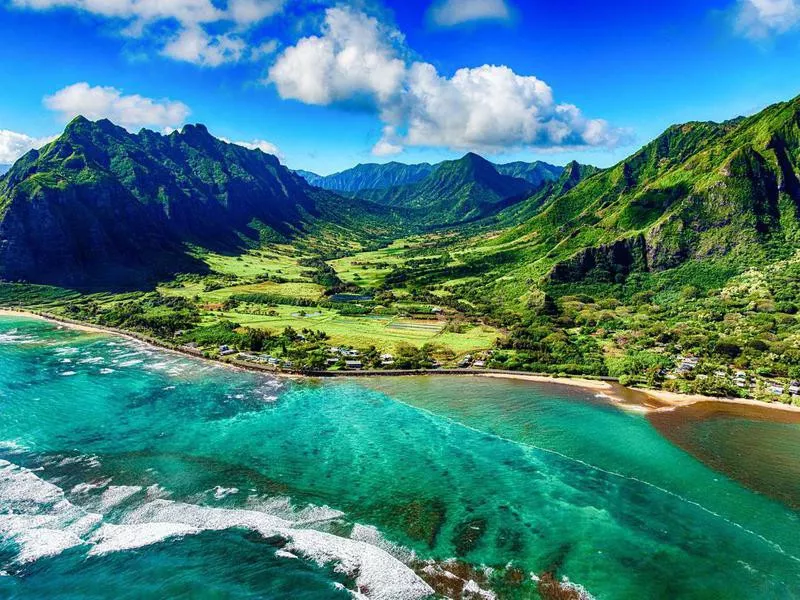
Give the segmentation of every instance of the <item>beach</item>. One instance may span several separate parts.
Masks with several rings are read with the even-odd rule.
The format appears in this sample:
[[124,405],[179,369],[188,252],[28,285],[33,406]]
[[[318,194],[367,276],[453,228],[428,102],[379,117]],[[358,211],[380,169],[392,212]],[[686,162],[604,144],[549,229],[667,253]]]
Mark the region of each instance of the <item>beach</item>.
[[597,379],[563,376],[553,376],[496,370],[452,369],[407,372],[397,371],[331,371],[306,374],[280,371],[260,365],[234,360],[220,360],[205,356],[199,352],[175,346],[151,337],[118,329],[89,324],[61,317],[20,309],[0,308],[0,316],[35,318],[87,333],[110,334],[153,346],[163,350],[209,361],[226,367],[268,374],[280,377],[293,379],[309,377],[363,377],[461,375],[515,380],[578,387],[607,397],[609,401],[623,410],[642,413],[661,411],[670,411],[700,403],[730,404],[755,407],[800,414],[800,407],[776,402],[768,403],[753,399],[723,398],[693,394],[686,394],[646,388],[634,388],[623,386],[611,378]]

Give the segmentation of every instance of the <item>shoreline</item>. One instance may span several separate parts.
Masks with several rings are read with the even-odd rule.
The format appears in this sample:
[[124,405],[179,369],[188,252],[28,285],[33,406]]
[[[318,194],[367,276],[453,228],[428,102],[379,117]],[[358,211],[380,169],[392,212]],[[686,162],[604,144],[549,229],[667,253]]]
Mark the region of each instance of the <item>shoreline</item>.
[[63,317],[21,309],[0,307],[0,316],[31,318],[41,320],[87,333],[115,335],[165,351],[210,362],[218,366],[264,374],[287,379],[300,379],[417,376],[469,376],[515,380],[575,387],[594,392],[607,398],[611,404],[623,410],[646,414],[672,411],[702,403],[748,406],[800,414],[800,406],[741,398],[723,398],[693,394],[686,394],[646,388],[634,388],[622,386],[615,378],[562,377],[513,371],[461,369],[415,370],[396,371],[388,370],[354,371],[290,372],[276,370],[265,366],[242,362],[234,359],[222,360],[206,356],[201,352],[179,347],[149,336],[103,326],[90,324]]

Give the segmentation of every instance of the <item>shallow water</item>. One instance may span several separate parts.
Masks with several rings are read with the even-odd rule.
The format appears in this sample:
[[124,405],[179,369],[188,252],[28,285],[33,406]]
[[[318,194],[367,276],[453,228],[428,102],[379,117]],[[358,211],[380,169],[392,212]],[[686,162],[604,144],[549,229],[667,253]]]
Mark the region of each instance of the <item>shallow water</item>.
[[[528,572],[555,571],[582,585],[597,598],[800,598],[800,520],[791,502],[778,502],[707,466],[665,438],[643,417],[622,412],[588,392],[566,387],[474,378],[404,378],[280,383],[266,376],[223,369],[116,338],[64,330],[35,320],[0,318],[0,442],[0,543],[0,597],[202,597],[333,598],[359,586],[368,597],[420,597],[426,585],[403,563],[411,563],[405,549],[414,550],[419,558],[453,558],[500,568],[510,563]],[[784,434],[795,441],[800,431],[790,424]]]

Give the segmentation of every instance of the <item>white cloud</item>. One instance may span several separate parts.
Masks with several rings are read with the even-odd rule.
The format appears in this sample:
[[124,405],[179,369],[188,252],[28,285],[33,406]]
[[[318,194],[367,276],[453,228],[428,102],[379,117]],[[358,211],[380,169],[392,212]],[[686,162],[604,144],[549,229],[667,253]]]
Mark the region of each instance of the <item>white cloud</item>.
[[436,24],[443,27],[450,27],[477,21],[506,21],[511,19],[511,12],[505,0],[438,0],[431,8],[429,12],[430,19]]
[[252,150],[260,150],[265,153],[277,156],[281,156],[281,153],[278,147],[274,144],[265,140],[254,140],[249,142],[243,141],[239,141],[229,142]]
[[228,7],[228,13],[231,18],[239,24],[248,25],[257,23],[280,12],[283,8],[284,0],[229,0]]
[[7,130],[0,129],[0,164],[12,164],[23,155],[27,152],[33,149],[37,149],[56,138],[52,137],[35,138],[28,135]]
[[394,29],[385,27],[374,18],[347,8],[337,7],[327,10],[321,36],[306,37],[282,53],[269,71],[269,81],[275,84],[281,97],[296,99],[308,104],[327,105],[337,102],[365,101],[385,104],[400,91],[405,71],[405,62],[398,57],[398,46],[403,43],[403,36]]
[[485,65],[470,69],[460,69],[451,77],[441,76],[433,65],[423,62],[407,62],[403,57],[408,54],[402,34],[355,10],[344,8],[327,9],[321,35],[304,38],[281,53],[269,72],[269,81],[275,84],[281,97],[294,99],[313,105],[361,105],[377,112],[384,124],[383,135],[372,151],[379,155],[397,154],[406,146],[444,147],[492,152],[517,147],[555,148],[560,147],[613,146],[621,141],[624,133],[602,120],[585,118],[576,106],[556,103],[550,86],[535,77],[518,75],[506,66]]
[[194,26],[184,29],[165,46],[162,53],[169,57],[203,66],[215,67],[228,62],[237,62],[241,57],[247,45],[241,38],[227,34],[209,35],[203,28]]
[[[142,37],[151,32],[163,56],[204,66],[217,66],[238,61],[245,57],[250,34],[247,29],[282,11],[285,0],[228,0],[226,4],[209,0],[12,0],[13,6],[34,10],[68,8],[120,21],[120,34],[129,37]],[[150,28],[155,24],[160,24],[159,28]],[[164,30],[173,32],[164,35]]]
[[736,15],[736,28],[738,32],[748,37],[756,39],[762,39],[774,34],[781,34],[786,32],[800,24],[800,0],[739,0]]
[[52,95],[45,97],[44,103],[47,108],[58,113],[62,120],[67,121],[78,115],[82,115],[91,120],[106,118],[130,130],[134,130],[144,127],[164,128],[177,126],[183,123],[190,113],[189,108],[183,103],[166,99],[156,100],[138,95],[125,95],[119,90],[113,87],[91,86],[84,81],[65,87]]

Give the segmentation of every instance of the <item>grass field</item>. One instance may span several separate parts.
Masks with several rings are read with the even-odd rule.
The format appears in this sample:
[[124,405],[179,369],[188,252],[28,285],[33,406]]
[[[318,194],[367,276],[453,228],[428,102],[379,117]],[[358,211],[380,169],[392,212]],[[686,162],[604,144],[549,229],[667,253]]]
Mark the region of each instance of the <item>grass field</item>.
[[373,288],[381,285],[385,276],[394,268],[404,263],[409,240],[399,240],[388,246],[379,250],[362,252],[334,260],[328,261],[343,281],[365,287]]
[[200,283],[187,284],[180,287],[158,287],[159,291],[166,296],[175,295],[190,298],[198,297],[202,303],[222,303],[233,294],[254,293],[263,293],[276,294],[284,296],[314,300],[320,299],[324,290],[322,286],[309,282],[299,282],[277,283],[269,281],[261,283],[234,285],[210,291],[203,291],[204,284]]
[[323,308],[300,308],[293,306],[280,305],[272,309],[278,314],[272,316],[233,311],[204,313],[203,323],[211,324],[222,318],[247,326],[279,332],[289,325],[297,330],[308,329],[325,331],[333,344],[364,348],[374,345],[381,351],[393,351],[398,341],[418,346],[428,343],[440,344],[458,354],[489,348],[500,334],[498,330],[484,326],[474,326],[463,333],[441,332],[445,324],[441,322],[404,319],[393,316],[374,316],[358,317],[340,315],[337,311]]
[[237,256],[224,255],[210,252],[198,252],[196,255],[207,264],[214,272],[244,278],[251,278],[263,275],[267,273],[273,276],[279,276],[290,280],[304,279],[304,274],[308,269],[299,265],[298,261],[308,257],[301,254],[292,246],[284,245],[269,245],[262,249],[252,250]]

